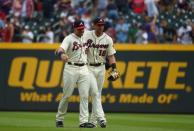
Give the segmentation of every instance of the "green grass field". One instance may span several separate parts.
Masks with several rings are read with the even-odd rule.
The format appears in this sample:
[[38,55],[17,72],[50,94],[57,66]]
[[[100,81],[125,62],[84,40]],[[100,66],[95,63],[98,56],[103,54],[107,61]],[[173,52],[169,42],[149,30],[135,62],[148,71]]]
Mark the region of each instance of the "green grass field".
[[123,114],[115,113],[107,113],[106,116],[107,114],[108,125],[106,129],[105,128],[103,129],[99,127],[91,129],[79,129],[78,126],[78,113],[68,113],[65,118],[64,123],[65,128],[60,128],[60,129],[55,127],[55,113],[51,112],[0,112],[0,131],[78,131],[82,130],[107,131],[194,131],[194,115],[178,115],[156,114],[133,114],[127,113]]

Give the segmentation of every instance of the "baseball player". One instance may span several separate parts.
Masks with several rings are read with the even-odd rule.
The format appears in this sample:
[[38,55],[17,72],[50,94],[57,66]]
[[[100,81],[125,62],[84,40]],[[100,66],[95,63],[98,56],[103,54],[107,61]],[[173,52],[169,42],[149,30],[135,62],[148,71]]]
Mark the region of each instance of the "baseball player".
[[[118,77],[118,74],[116,70],[116,62],[114,54],[116,53],[115,49],[113,47],[113,42],[112,38],[107,35],[107,34],[102,31],[104,31],[104,27],[105,21],[101,18],[97,18],[93,20],[94,30],[90,31],[86,31],[84,34],[84,39],[88,48],[87,53],[88,67],[90,74],[90,78],[92,102],[92,112],[90,120],[90,122],[94,124],[94,125],[98,124],[95,122],[97,121],[102,128],[106,128],[106,120],[101,101],[101,94],[104,81],[105,73],[105,66],[106,58],[108,58],[110,67],[112,67],[112,74],[113,74],[110,79],[114,79],[115,81]],[[97,88],[97,93],[98,91],[97,97],[94,95]]]
[[88,112],[88,105],[89,87],[89,83],[88,78],[89,80],[89,74],[87,66],[87,57],[85,53],[85,48],[82,35],[83,35],[84,31],[84,22],[79,20],[78,20],[73,23],[74,31],[74,32],[68,35],[63,41],[61,45],[56,51],[56,53],[60,58],[62,60],[66,63],[65,64],[63,75],[64,83],[63,92],[63,96],[60,102],[58,107],[58,111],[56,115],[56,127],[63,127],[63,123],[64,117],[67,112],[68,104],[68,99],[72,94],[75,86],[77,83],[80,97],[80,112],[79,119],[80,123],[79,127],[82,128],[93,128],[94,126],[88,122],[89,113]]

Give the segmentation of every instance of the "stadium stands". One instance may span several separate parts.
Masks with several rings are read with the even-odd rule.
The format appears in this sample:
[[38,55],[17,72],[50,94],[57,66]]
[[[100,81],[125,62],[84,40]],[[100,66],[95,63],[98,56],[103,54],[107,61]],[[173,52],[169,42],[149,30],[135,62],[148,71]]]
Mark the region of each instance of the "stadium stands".
[[[3,16],[4,14],[7,18],[11,18],[11,21],[14,27],[14,33],[11,39],[14,42],[18,42],[22,41],[22,33],[25,26],[28,26],[34,35],[33,42],[44,42],[39,38],[45,37],[46,29],[49,26],[54,34],[54,43],[61,42],[63,36],[68,35],[71,31],[71,23],[76,19],[82,18],[85,22],[89,23],[88,29],[91,29],[91,22],[94,17],[99,16],[103,17],[109,23],[108,25],[114,29],[118,26],[119,20],[124,18],[128,28],[127,38],[121,41],[117,38],[112,38],[117,42],[131,43],[135,43],[136,39],[135,34],[139,30],[140,26],[146,26],[150,24],[150,28],[155,28],[152,31],[156,38],[158,43],[168,42],[170,41],[165,40],[163,27],[161,25],[162,21],[166,21],[169,28],[172,28],[177,32],[179,28],[185,24],[185,21],[190,21],[187,26],[189,26],[194,30],[194,5],[192,0],[175,1],[165,0],[161,0],[155,3],[159,11],[156,21],[153,23],[147,15],[146,6],[144,10],[138,10],[138,3],[141,9],[143,7],[146,5],[142,5],[143,0],[129,0],[119,4],[118,0],[66,0],[58,0],[54,1],[50,0],[1,0],[0,14],[1,25],[5,25],[7,24],[6,20]],[[0,41],[6,42],[3,37],[5,32],[1,31],[0,37]],[[193,36],[193,31],[189,32],[191,37]],[[7,27],[5,26],[3,30],[6,30]],[[174,35],[178,38],[178,34]],[[118,32],[116,30],[116,35]],[[123,9],[121,8],[123,5]]]

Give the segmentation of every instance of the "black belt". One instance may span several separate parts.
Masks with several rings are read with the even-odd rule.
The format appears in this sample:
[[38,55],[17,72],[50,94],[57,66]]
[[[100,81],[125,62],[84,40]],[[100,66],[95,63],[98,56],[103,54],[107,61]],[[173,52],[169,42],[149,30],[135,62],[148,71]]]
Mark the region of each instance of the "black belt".
[[90,66],[97,66],[95,67],[100,66],[106,64],[104,63],[89,63]]
[[68,62],[69,65],[82,66],[86,65],[86,63],[80,63]]

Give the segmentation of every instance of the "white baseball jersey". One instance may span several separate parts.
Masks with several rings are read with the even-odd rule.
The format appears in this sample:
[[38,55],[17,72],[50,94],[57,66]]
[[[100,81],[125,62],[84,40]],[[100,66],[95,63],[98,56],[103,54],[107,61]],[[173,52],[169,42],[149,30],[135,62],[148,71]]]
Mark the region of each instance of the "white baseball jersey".
[[88,63],[102,63],[106,61],[106,56],[108,56],[112,55],[116,53],[115,49],[113,47],[113,43],[112,38],[105,33],[99,37],[97,37],[94,30],[90,31],[85,31],[84,35],[83,36],[87,46],[88,46],[88,50],[87,55],[88,59]]
[[84,37],[79,37],[77,36],[73,33],[72,33],[68,35],[63,41],[60,47],[64,49],[65,53],[69,56],[70,60],[69,58],[68,62],[81,63],[87,63],[87,55],[85,53],[85,48],[86,48],[83,43],[84,43],[83,38]]

